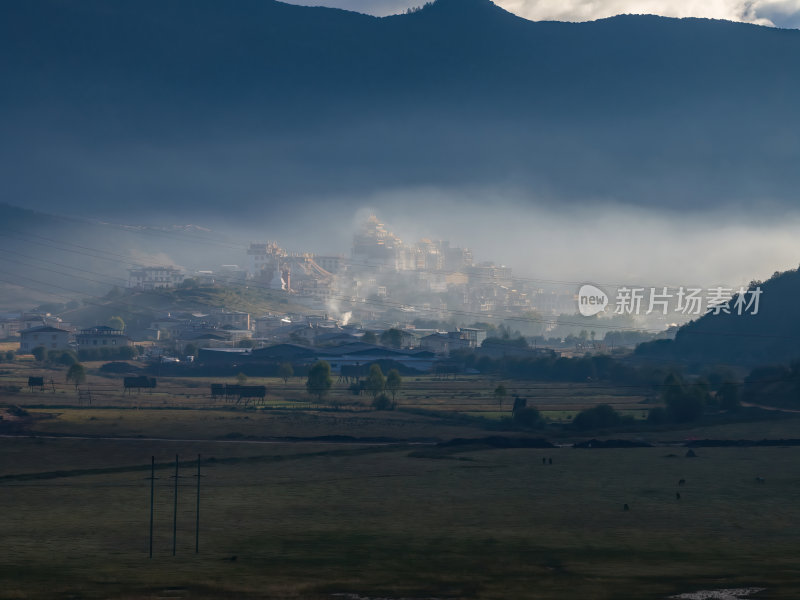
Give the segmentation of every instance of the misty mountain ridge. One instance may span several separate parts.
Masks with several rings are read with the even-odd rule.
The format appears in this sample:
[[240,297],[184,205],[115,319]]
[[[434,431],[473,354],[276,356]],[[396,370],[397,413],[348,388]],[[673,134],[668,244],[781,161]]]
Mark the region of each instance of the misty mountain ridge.
[[213,0],[144,0],[135,4],[88,1],[18,0],[2,4],[0,50],[15,59],[0,66],[6,84],[0,123],[6,134],[0,142],[6,202],[61,212],[120,214],[150,210],[188,213],[209,212],[236,220],[233,209],[299,216],[321,200],[336,196],[337,209],[352,210],[365,196],[388,189],[487,187],[516,189],[531,198],[578,202],[606,199],[647,206],[678,208],[748,205],[767,198],[779,206],[794,206],[800,174],[794,167],[800,148],[797,107],[800,97],[800,32],[721,21],[628,15],[587,23],[531,22],[508,13],[487,0],[440,0],[411,14],[380,18],[340,10],[294,6],[270,0],[243,0],[232,6]]

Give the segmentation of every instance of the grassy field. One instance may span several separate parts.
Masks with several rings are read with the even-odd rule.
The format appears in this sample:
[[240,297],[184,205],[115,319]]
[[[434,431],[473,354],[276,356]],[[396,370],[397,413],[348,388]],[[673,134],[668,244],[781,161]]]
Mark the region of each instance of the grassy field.
[[[0,439],[0,509],[3,513],[0,581],[2,598],[331,598],[336,593],[388,598],[657,598],[698,589],[755,585],[768,588],[764,598],[796,598],[800,590],[800,559],[796,552],[800,524],[799,487],[800,449],[707,449],[692,460],[661,449],[611,450],[485,450],[452,454],[442,459],[418,458],[408,447],[359,445],[178,443],[144,441]],[[199,453],[214,460],[202,464],[201,552],[194,555],[195,491],[194,465],[189,461]],[[149,455],[157,455],[154,560],[148,560]],[[176,452],[189,462],[180,465],[177,556],[172,557],[173,464]],[[541,465],[544,456],[553,458],[553,465]]]
[[[639,416],[656,404],[642,389],[589,384],[504,381],[478,376],[464,376],[445,380],[430,376],[405,377],[397,402],[401,407],[431,411],[460,412],[494,419],[510,415],[515,395],[526,398],[529,405],[551,414],[555,420],[564,420],[582,410],[600,403],[607,403],[624,413]],[[104,374],[100,369],[104,362],[87,362],[88,380],[80,389],[91,391],[93,405],[114,406],[213,408],[221,406],[224,402],[210,398],[211,383],[236,383],[235,377],[200,378],[162,377],[155,390],[127,395],[123,389],[123,375]],[[79,406],[79,400],[75,388],[65,380],[66,367],[44,366],[26,357],[12,364],[0,364],[0,389],[6,388],[6,400],[24,406],[38,405]],[[310,407],[312,403],[302,378],[292,378],[287,384],[277,378],[249,377],[246,385],[265,385],[268,391],[265,406],[273,408]],[[354,396],[349,389],[349,383],[336,381],[324,403],[354,408],[368,408],[371,400],[368,395]],[[46,384],[44,390],[27,390],[28,376],[43,377]],[[508,389],[507,395],[500,404],[494,395],[494,390],[500,382]],[[7,391],[19,387],[19,392],[12,395]]]
[[[119,378],[101,376],[91,364],[89,384],[96,391],[92,407],[78,405],[75,389],[63,382],[63,369],[48,371],[30,361],[0,366],[2,386],[23,387],[29,374],[52,375],[56,390],[0,392],[0,402],[26,408],[24,436],[0,438],[0,598],[288,598],[292,599],[423,598],[659,599],[696,590],[751,586],[768,588],[758,598],[793,599],[800,596],[800,558],[796,551],[800,534],[800,448],[700,448],[697,458],[685,458],[686,448],[671,445],[632,449],[491,449],[485,446],[435,448],[434,441],[521,433],[496,428],[511,407],[499,406],[491,393],[498,382],[472,378],[444,381],[429,378],[407,379],[397,412],[377,412],[339,383],[332,395],[346,408],[312,407],[299,381],[250,380],[270,387],[267,406],[247,409],[208,399],[209,380],[163,379],[154,394],[123,395]],[[624,389],[504,382],[510,393],[548,400],[544,413],[555,421],[567,421],[582,408],[609,401],[621,411],[639,418],[653,403]],[[698,438],[796,438],[800,419],[788,416],[771,420],[613,433],[613,437],[676,443]],[[149,457],[156,456],[154,558],[148,559]],[[175,454],[180,455],[177,555],[171,556]],[[202,455],[200,553],[195,555],[196,457]],[[546,430],[532,433],[567,442],[576,434]]]

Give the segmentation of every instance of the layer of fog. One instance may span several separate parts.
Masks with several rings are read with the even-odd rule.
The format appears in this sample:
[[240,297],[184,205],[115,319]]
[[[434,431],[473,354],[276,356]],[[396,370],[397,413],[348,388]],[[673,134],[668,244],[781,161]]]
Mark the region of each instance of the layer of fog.
[[11,240],[24,284],[41,293],[53,286],[56,294],[77,298],[82,292],[103,295],[113,285],[125,285],[127,269],[136,265],[178,265],[190,274],[199,270],[230,273],[233,264],[244,270],[248,265],[247,248],[251,242],[275,241],[289,252],[350,256],[354,234],[372,213],[408,245],[423,239],[450,241],[451,246],[471,248],[476,263],[490,262],[510,267],[532,287],[573,294],[582,283],[594,283],[610,291],[621,285],[644,287],[737,287],[798,266],[797,235],[800,230],[800,211],[793,214],[756,204],[750,209],[688,210],[637,208],[596,199],[537,199],[529,192],[416,188],[363,196],[323,197],[281,206],[276,202],[248,211],[246,220],[240,211],[203,212],[183,211],[141,213],[100,223],[95,219],[63,220],[49,216],[39,225],[32,221]]
[[262,226],[247,232],[248,239],[272,239],[291,251],[349,255],[354,231],[373,213],[406,243],[412,244],[423,238],[450,241],[451,245],[472,248],[476,262],[494,262],[512,267],[516,275],[541,281],[542,287],[572,289],[582,282],[649,286],[737,286],[768,278],[773,272],[798,267],[797,235],[800,230],[800,214],[790,215],[757,210],[671,211],[627,207],[606,202],[571,202],[566,209],[553,202],[539,203],[524,195],[419,189],[383,193],[362,199],[361,208],[354,210],[355,199],[329,199],[299,214],[283,214],[278,224],[265,215]]

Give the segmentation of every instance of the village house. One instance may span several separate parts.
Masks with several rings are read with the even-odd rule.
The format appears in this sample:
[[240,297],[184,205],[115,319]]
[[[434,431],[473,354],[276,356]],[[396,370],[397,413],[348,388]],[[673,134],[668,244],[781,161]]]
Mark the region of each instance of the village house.
[[486,339],[487,335],[486,331],[481,329],[467,328],[445,333],[439,332],[423,337],[420,341],[421,347],[442,356],[448,356],[451,352],[461,349],[475,349],[480,347]]
[[151,323],[150,328],[158,332],[156,339],[162,339],[178,337],[179,333],[189,325],[191,319],[177,318],[169,314],[166,315],[155,320]]
[[220,327],[228,326],[240,330],[251,330],[251,319],[250,314],[246,312],[223,310],[211,312],[208,316],[208,321]]
[[280,315],[266,315],[255,319],[255,332],[257,337],[263,337],[269,335],[274,331],[292,324],[292,320],[288,316]]
[[484,329],[468,328],[462,328],[458,331],[460,339],[467,341],[469,347],[473,349],[480,347],[487,337],[487,333]]
[[106,326],[98,326],[81,330],[76,337],[79,350],[106,347],[121,347],[130,345],[130,341],[123,331]]
[[18,337],[20,331],[23,327],[20,319],[2,319],[0,322],[0,340],[11,338]]
[[174,267],[158,266],[152,266],[133,269],[129,269],[129,277],[128,288],[139,290],[150,290],[176,287],[184,281],[184,276],[180,270]]
[[50,326],[40,326],[31,328],[24,329],[19,332],[21,338],[19,354],[30,354],[36,347],[43,347],[49,350],[66,350],[70,348],[69,344],[71,333],[66,330]]

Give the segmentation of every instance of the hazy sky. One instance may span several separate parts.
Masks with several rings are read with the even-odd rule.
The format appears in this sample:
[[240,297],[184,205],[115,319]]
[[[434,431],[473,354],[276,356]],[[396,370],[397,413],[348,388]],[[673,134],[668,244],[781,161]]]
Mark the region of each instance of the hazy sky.
[[[495,0],[496,4],[520,16],[533,20],[549,20],[582,21],[608,17],[620,14],[654,14],[672,17],[705,17],[747,22],[789,28],[800,28],[800,0],[502,0]],[[283,0],[294,4],[336,7],[381,16],[402,12],[409,8],[424,4],[426,0]]]
[[[750,214],[735,210],[693,213],[667,212],[651,208],[636,208],[603,201],[589,206],[568,208],[538,203],[531,193],[500,192],[487,189],[455,189],[417,188],[383,192],[358,198],[362,205],[359,211],[343,210],[329,216],[329,230],[324,235],[305,226],[301,219],[287,219],[278,227],[268,223],[269,232],[294,251],[311,250],[324,254],[349,253],[353,233],[370,214],[376,214],[388,228],[410,244],[424,238],[449,240],[452,245],[472,248],[476,261],[495,261],[512,267],[517,275],[563,282],[555,287],[574,292],[574,282],[592,282],[609,286],[622,283],[649,287],[670,286],[740,286],[754,279],[765,280],[775,271],[797,268],[797,239],[800,228],[800,213],[784,213],[783,217]],[[324,198],[325,206],[337,205],[335,199]]]

